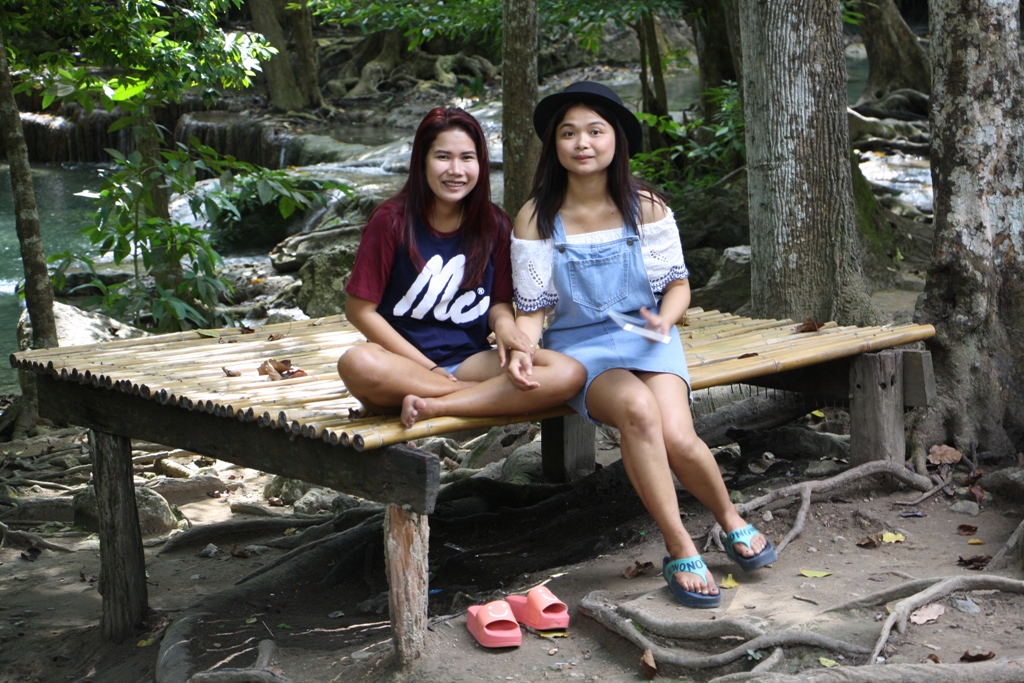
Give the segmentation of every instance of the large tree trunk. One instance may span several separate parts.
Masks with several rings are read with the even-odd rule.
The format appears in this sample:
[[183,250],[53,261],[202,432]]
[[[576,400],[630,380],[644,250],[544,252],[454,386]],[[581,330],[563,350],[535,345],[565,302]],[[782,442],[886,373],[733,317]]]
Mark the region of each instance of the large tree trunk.
[[503,206],[510,215],[515,216],[528,198],[539,153],[539,140],[533,130],[532,113],[537,100],[537,61],[538,17],[536,0],[503,0],[502,57],[503,111],[502,115],[504,188]]
[[911,89],[927,94],[931,93],[931,67],[926,53],[916,37],[904,20],[892,0],[872,0],[859,3],[858,10],[865,16],[859,26],[868,56],[869,72],[865,88],[857,104],[878,100],[894,90]]
[[729,27],[726,4],[719,0],[696,0],[686,6],[690,10],[684,15],[693,33],[697,51],[699,79],[701,94],[701,104],[705,120],[710,120],[715,112],[714,105],[704,96],[710,89],[720,87],[726,82],[736,82],[737,78],[732,50],[730,46]]
[[935,325],[938,331],[931,343],[940,398],[918,425],[921,444],[952,443],[958,448],[1008,454],[1024,450],[1024,286],[1024,195],[1024,175],[1021,164],[1024,118],[1017,0],[933,0],[931,4],[933,91],[931,115],[935,237],[933,262],[928,271],[925,297],[917,311],[918,320]]
[[797,0],[786,3],[746,3],[741,8],[752,263],[752,303],[754,316],[838,321],[844,324],[862,323],[874,319],[861,268],[852,192],[846,107],[846,87],[839,4]]
[[278,52],[261,65],[266,78],[272,105],[281,111],[301,110],[305,102],[297,83],[288,58],[287,42],[277,17],[274,0],[248,0],[254,27]]
[[298,86],[301,93],[306,107],[314,109],[324,106],[318,78],[319,70],[317,54],[317,47],[312,34],[312,13],[306,0],[301,0],[300,8],[290,13],[297,58],[298,72]]

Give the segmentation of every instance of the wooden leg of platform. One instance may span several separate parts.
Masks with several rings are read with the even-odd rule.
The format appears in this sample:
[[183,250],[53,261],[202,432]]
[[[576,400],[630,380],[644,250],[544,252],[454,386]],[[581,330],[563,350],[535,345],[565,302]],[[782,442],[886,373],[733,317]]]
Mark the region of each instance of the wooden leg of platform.
[[386,509],[385,526],[385,556],[389,587],[389,607],[392,632],[399,661],[405,666],[420,656],[424,648],[427,623],[428,593],[428,540],[429,536],[428,517],[390,504]]
[[891,460],[901,464],[905,462],[906,446],[904,411],[902,355],[898,351],[889,350],[876,353],[862,354],[853,361],[850,372],[851,464],[855,466],[874,460]]
[[570,482],[586,476],[594,472],[596,465],[596,429],[593,423],[578,414],[574,413],[566,416],[542,420],[542,467],[546,479],[555,482]]
[[101,565],[98,588],[102,598],[101,632],[106,640],[120,642],[130,635],[141,622],[148,608],[148,598],[145,577],[145,562],[132,476],[130,439],[124,437],[92,430],[90,437],[98,512]]

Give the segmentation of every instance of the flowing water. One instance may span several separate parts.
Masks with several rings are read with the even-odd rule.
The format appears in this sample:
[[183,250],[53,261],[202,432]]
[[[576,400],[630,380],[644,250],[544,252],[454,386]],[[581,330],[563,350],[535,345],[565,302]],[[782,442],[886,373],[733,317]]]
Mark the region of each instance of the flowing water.
[[[98,169],[82,167],[34,166],[33,177],[45,247],[48,254],[84,248],[88,241],[77,232],[94,209],[92,202],[80,193],[98,190],[101,184]],[[407,169],[410,137],[408,132],[352,127],[337,131],[332,135],[339,140],[372,146],[357,160],[320,167],[340,180],[355,184],[378,183],[397,186]],[[15,227],[9,168],[4,164],[0,169],[0,331],[0,354],[4,359],[16,349],[15,328],[24,305],[15,292],[23,276]],[[873,181],[891,186],[920,208],[930,210],[931,199],[930,174],[926,161],[900,157],[888,158],[877,157],[862,165],[865,175]],[[699,97],[699,82],[694,72],[672,74],[666,81],[670,110],[677,111],[687,107]],[[501,105],[492,103],[471,109],[487,132],[490,155],[499,168],[501,159]],[[854,103],[862,91],[867,74],[867,64],[862,55],[853,54],[847,58],[849,100]],[[5,362],[0,362],[0,395],[19,392],[16,374]],[[610,82],[629,105],[639,101],[639,84],[635,81]],[[492,175],[492,196],[500,203],[502,194],[502,173],[497,169]]]

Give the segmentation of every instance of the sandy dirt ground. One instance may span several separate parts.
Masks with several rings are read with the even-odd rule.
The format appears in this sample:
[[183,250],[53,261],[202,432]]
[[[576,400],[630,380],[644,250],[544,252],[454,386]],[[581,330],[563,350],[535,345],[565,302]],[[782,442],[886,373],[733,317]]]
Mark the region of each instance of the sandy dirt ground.
[[[177,675],[210,668],[252,666],[260,640],[272,639],[276,646],[271,664],[282,676],[296,683],[379,681],[513,681],[524,683],[552,680],[647,681],[639,665],[640,649],[578,611],[584,595],[600,590],[614,603],[629,603],[657,618],[697,622],[742,616],[769,629],[810,629],[870,648],[878,637],[886,606],[827,613],[828,608],[918,578],[978,574],[958,565],[958,558],[994,552],[1004,543],[1024,514],[1020,504],[995,500],[974,517],[949,511],[951,500],[941,493],[910,509],[894,503],[917,498],[918,492],[895,489],[880,480],[863,480],[813,505],[807,527],[770,568],[744,575],[721,551],[704,554],[719,583],[731,574],[739,587],[724,591],[721,608],[689,611],[675,603],[658,572],[663,552],[657,531],[646,517],[635,518],[624,536],[633,540],[578,564],[520,576],[514,585],[486,587],[473,594],[435,597],[431,604],[448,606],[444,613],[432,613],[424,656],[405,672],[393,668],[387,617],[359,606],[374,595],[361,576],[329,588],[298,583],[250,594],[203,613],[185,641],[191,669],[164,668]],[[231,556],[230,547],[261,543],[267,538],[222,539],[218,557],[198,558],[199,546],[157,555],[160,546],[146,548],[150,614],[145,629],[121,645],[104,643],[97,628],[102,604],[94,582],[99,570],[98,541],[94,535],[53,539],[75,549],[74,554],[46,550],[34,561],[23,558],[21,548],[0,548],[0,680],[11,683],[74,681],[140,683],[155,680],[162,636],[172,619],[193,604],[203,605],[240,578],[285,551],[273,550],[246,558]],[[976,590],[969,596],[976,608],[940,599],[944,612],[933,622],[911,626],[905,634],[892,633],[887,662],[957,661],[966,650],[1008,657],[1024,655],[1024,596]],[[569,606],[571,622],[567,637],[547,638],[525,631],[519,649],[488,650],[478,645],[467,631],[464,606],[525,590],[544,581]],[[181,511],[195,524],[231,519],[231,500],[259,500],[265,477],[246,469],[234,473],[245,485],[229,497],[184,505]],[[866,656],[845,657],[814,648],[791,648],[778,671],[821,667],[821,656],[836,661],[838,666],[864,664]],[[792,504],[768,516],[757,512],[749,517],[777,544],[788,532],[798,507]],[[728,666],[700,671],[660,670],[660,680],[703,680],[753,667],[755,659],[745,658]],[[681,652],[707,654],[735,647],[739,641],[721,639],[670,643]],[[692,534],[705,534],[713,520],[695,501],[682,507]],[[904,540],[867,549],[856,545],[866,536],[886,529],[903,534]],[[623,571],[641,561],[655,566],[631,580]],[[960,536],[956,529],[964,523],[978,527],[974,536]],[[1020,578],[1019,569],[1000,569],[998,575]],[[808,578],[801,570],[830,572],[826,577]],[[921,517],[901,517],[907,510],[920,510]]]

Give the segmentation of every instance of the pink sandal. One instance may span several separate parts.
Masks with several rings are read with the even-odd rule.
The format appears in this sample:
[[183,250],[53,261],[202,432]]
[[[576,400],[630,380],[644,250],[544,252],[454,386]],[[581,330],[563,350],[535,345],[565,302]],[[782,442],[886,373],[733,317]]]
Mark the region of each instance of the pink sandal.
[[567,628],[569,624],[569,617],[565,603],[561,602],[546,586],[537,586],[529,591],[527,595],[514,595],[508,596],[507,600],[518,622],[535,630],[542,631]]
[[481,645],[488,648],[515,647],[521,645],[522,633],[518,624],[508,603],[502,599],[482,605],[474,605],[469,607],[467,613],[467,626],[470,632]]

